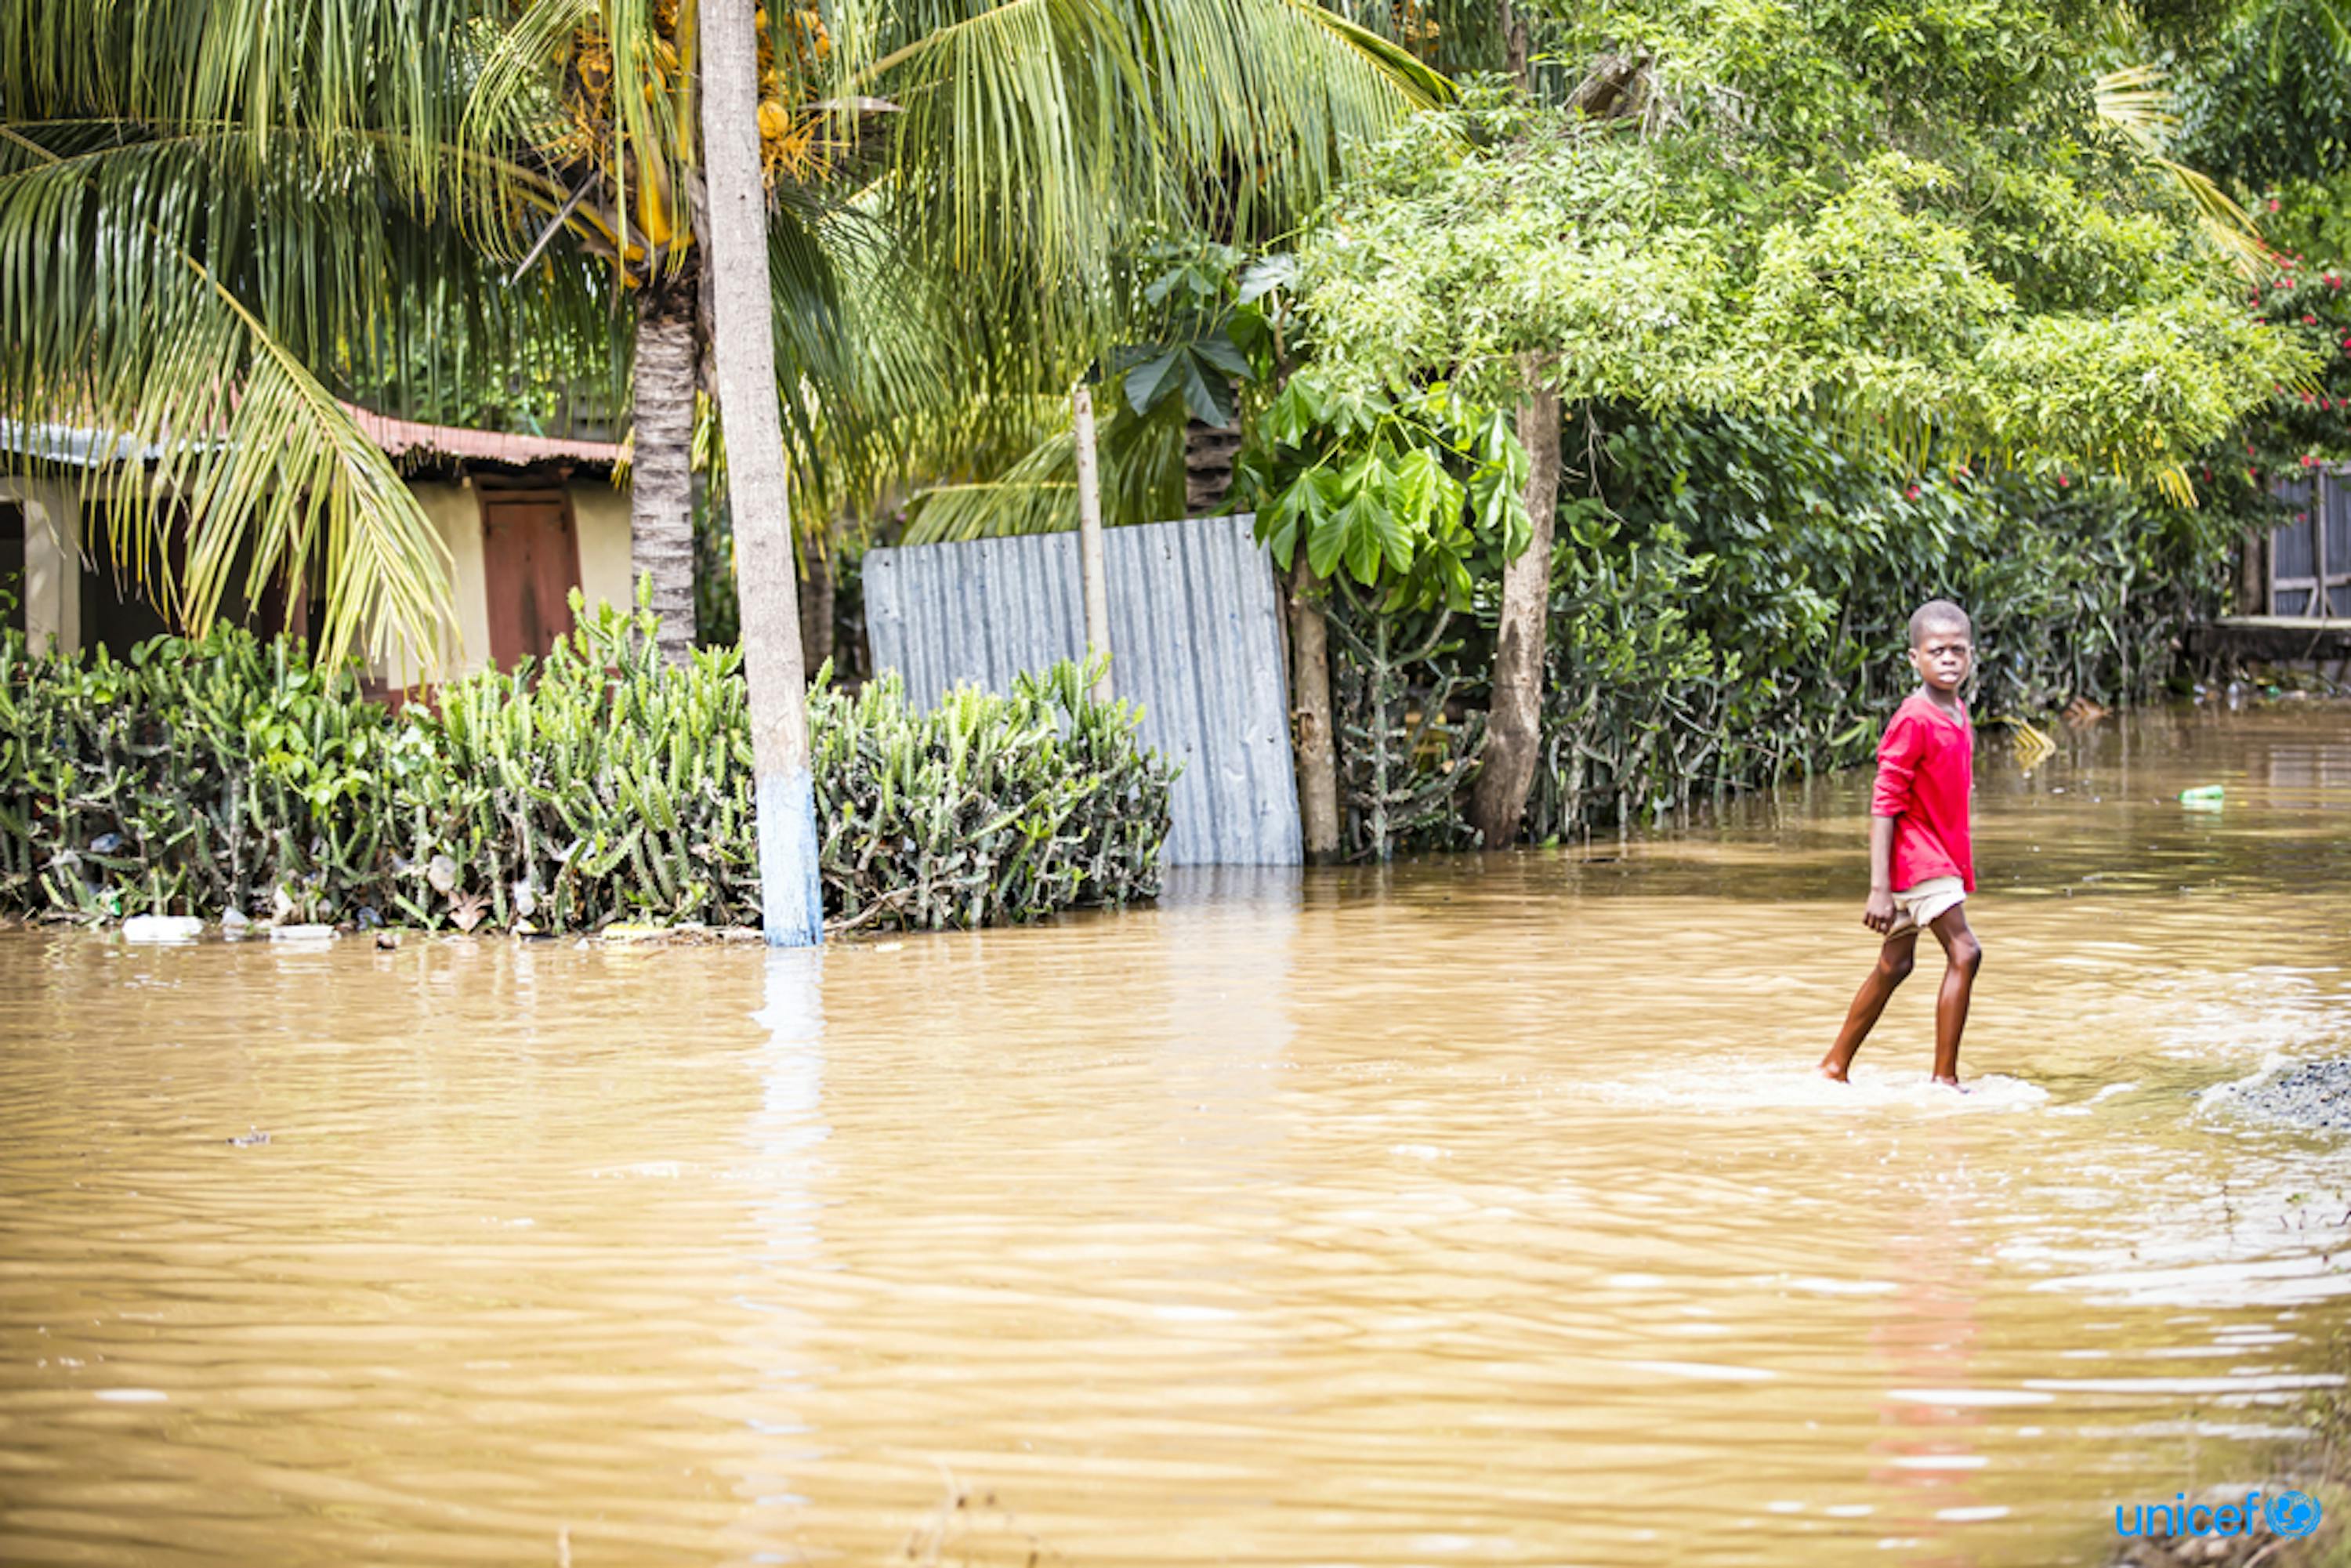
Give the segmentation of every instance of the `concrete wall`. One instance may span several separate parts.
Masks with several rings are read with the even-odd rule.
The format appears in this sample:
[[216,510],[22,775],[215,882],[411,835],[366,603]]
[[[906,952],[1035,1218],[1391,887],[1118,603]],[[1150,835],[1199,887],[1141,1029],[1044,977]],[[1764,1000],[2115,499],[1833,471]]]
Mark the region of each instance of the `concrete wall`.
[[[488,661],[489,637],[480,513],[476,495],[470,485],[453,483],[415,483],[411,490],[450,552],[451,588],[458,619],[454,636],[444,634],[439,652],[443,678],[478,670]],[[394,672],[386,668],[376,673],[391,676]],[[394,684],[413,685],[413,677]]]
[[630,497],[601,478],[588,477],[570,480],[569,492],[578,529],[583,596],[591,612],[600,600],[625,612],[634,606],[633,584],[631,568]]
[[37,651],[54,644],[61,652],[78,648],[80,641],[79,493],[72,481],[0,474],[0,501],[21,502],[26,511],[26,622],[29,646]]

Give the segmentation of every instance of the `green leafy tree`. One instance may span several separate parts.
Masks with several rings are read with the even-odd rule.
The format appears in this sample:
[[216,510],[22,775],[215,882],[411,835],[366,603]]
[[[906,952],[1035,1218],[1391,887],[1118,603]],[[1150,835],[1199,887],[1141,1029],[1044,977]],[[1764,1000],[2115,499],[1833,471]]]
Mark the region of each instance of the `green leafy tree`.
[[1280,570],[1290,570],[1301,555],[1315,578],[1347,581],[1392,612],[1443,605],[1458,612],[1470,609],[1475,580],[1498,575],[1503,562],[1525,550],[1530,530],[1520,498],[1527,462],[1506,415],[1458,402],[1445,386],[1397,389],[1338,386],[1311,369],[1291,376],[1263,413],[1243,466],[1242,494],[1256,507],[1257,529]]
[[2226,8],[2219,25],[2182,33],[2174,39],[2182,156],[2246,193],[2294,185],[2321,185],[2338,179],[2351,163],[2351,5],[2343,0],[2252,0]]
[[2171,40],[2181,155],[2206,169],[2250,208],[2273,247],[2274,266],[2249,279],[2243,302],[2250,317],[2305,345],[2321,368],[2314,380],[2279,382],[2241,424],[2206,451],[2199,476],[2208,491],[2241,529],[2240,606],[2266,609],[2262,563],[2269,528],[2310,503],[2303,481],[2317,465],[2351,460],[2351,301],[2346,298],[2346,274],[2351,274],[2351,8],[2339,0],[2242,0],[2222,9],[2220,26],[2179,32]]
[[[1254,424],[1237,486],[1288,586],[1296,737],[1304,847],[1311,860],[1333,859],[1345,849],[1342,805],[1352,806],[1362,840],[1384,858],[1393,836],[1450,815],[1449,785],[1399,781],[1407,758],[1428,744],[1442,699],[1424,706],[1416,724],[1405,711],[1404,668],[1444,647],[1454,615],[1470,609],[1477,581],[1489,580],[1527,550],[1531,531],[1522,499],[1529,458],[1506,415],[1463,402],[1444,386],[1368,389],[1337,385],[1311,365],[1290,375]],[[1348,658],[1343,669],[1362,716],[1358,731],[1343,732],[1329,651],[1333,632]],[[1342,738],[1358,767],[1342,770],[1336,750]],[[1390,631],[1409,620],[1414,633],[1400,646]]]
[[[1902,461],[2058,461],[2121,473],[2191,502],[2189,462],[2277,383],[2300,382],[2310,363],[2303,349],[2250,318],[2182,194],[2102,123],[2083,60],[2085,16],[2020,0],[1966,9],[1873,5],[1611,6],[1565,29],[1589,70],[1563,110],[1508,92],[1419,118],[1379,150],[1301,248],[1301,309],[1329,373],[1365,388],[1445,382],[1474,400],[1563,407],[1581,422],[1611,402],[1650,413],[1778,413],[1822,422]],[[1489,738],[1471,816],[1489,844],[1515,837],[1535,760],[1552,497],[1530,487],[1537,559],[1504,579]],[[1538,481],[1560,461],[1555,434],[1527,440]]]

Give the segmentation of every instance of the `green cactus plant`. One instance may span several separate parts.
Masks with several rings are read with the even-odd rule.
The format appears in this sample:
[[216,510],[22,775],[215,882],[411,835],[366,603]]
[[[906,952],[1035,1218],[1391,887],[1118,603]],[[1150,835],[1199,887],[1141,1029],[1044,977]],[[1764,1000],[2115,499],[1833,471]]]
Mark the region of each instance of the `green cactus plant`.
[[[451,683],[434,704],[392,711],[362,695],[355,666],[316,666],[302,648],[222,627],[198,642],[158,638],[120,662],[104,653],[33,657],[20,634],[0,635],[0,909],[90,925],[149,912],[473,929],[593,930],[616,922],[754,924],[759,915],[747,713],[737,651],[705,648],[682,670],[659,659],[651,613],[587,612],[574,597],[577,631],[542,659]],[[1173,769],[1136,743],[1134,707],[1092,703],[1081,670],[1071,664],[1019,683],[1008,696],[958,689],[929,714],[912,711],[894,676],[843,695],[822,671],[810,699],[825,904],[837,925],[933,928],[1033,920],[1075,904],[1121,904],[1156,894]]]

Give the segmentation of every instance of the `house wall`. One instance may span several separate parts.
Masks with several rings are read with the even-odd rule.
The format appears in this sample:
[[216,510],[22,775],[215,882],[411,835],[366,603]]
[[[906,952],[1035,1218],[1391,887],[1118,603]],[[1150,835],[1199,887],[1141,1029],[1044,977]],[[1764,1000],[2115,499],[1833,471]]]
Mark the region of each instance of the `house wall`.
[[53,645],[63,653],[80,646],[79,494],[71,481],[0,473],[0,500],[22,503],[26,512],[26,619],[28,644],[37,651]]
[[477,495],[469,484],[415,482],[410,488],[451,553],[452,595],[458,616],[455,636],[444,634],[440,659],[447,674],[469,674],[485,666],[489,657],[489,637],[480,513]]
[[574,478],[569,487],[578,530],[583,597],[591,612],[600,600],[625,612],[634,605],[631,563],[630,497],[602,478]]
[[[411,487],[449,551],[457,624],[455,636],[443,639],[437,669],[428,674],[403,658],[380,654],[370,661],[370,674],[392,687],[407,688],[430,681],[436,683],[479,672],[489,664],[491,646],[479,494],[469,483],[418,482]],[[601,600],[623,609],[632,605],[628,497],[600,476],[569,480],[568,488],[578,534],[581,591],[590,609]]]

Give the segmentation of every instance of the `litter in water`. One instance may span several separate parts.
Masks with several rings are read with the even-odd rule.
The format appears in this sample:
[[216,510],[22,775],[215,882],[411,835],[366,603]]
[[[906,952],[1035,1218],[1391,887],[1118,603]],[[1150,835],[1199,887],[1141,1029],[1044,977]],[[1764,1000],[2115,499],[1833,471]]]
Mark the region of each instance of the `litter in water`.
[[193,916],[145,915],[132,917],[123,922],[120,932],[124,940],[136,943],[175,943],[193,941],[201,935],[204,922]]

